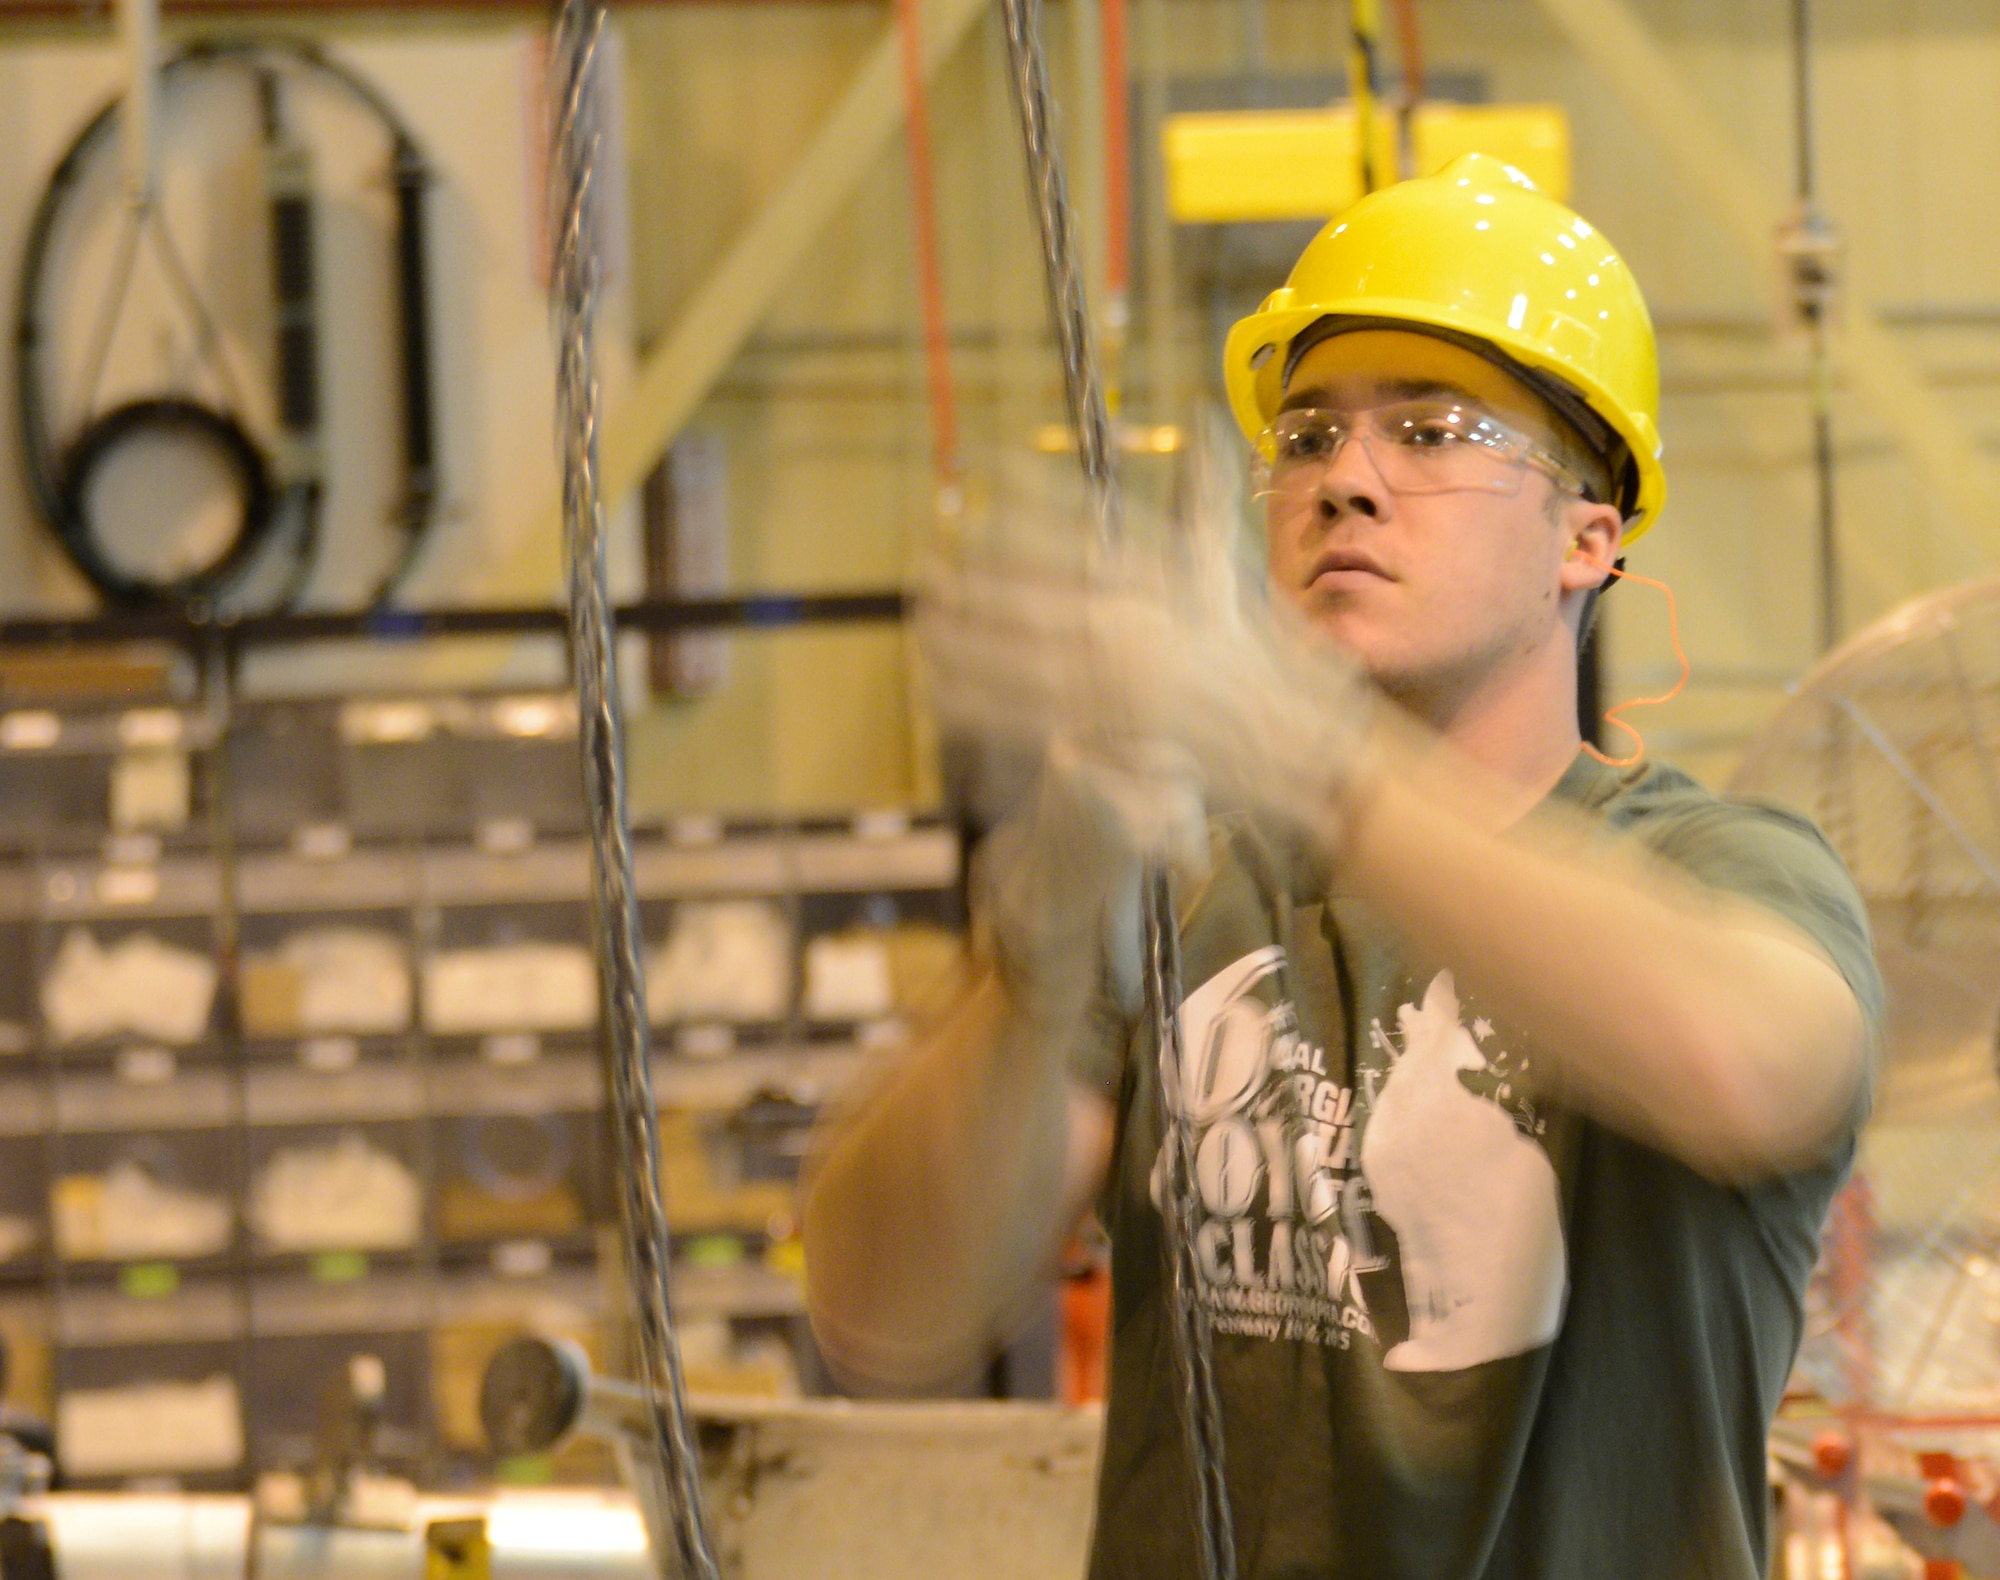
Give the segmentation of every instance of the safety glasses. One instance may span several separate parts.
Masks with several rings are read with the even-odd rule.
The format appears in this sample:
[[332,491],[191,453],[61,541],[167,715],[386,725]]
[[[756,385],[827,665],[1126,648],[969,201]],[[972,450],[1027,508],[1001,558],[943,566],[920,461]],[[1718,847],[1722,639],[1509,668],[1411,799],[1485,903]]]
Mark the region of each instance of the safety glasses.
[[1354,413],[1306,407],[1282,412],[1258,439],[1256,489],[1280,505],[1307,502],[1350,438],[1359,443],[1391,493],[1418,494],[1472,491],[1506,495],[1517,494],[1529,467],[1545,473],[1562,489],[1583,496],[1588,490],[1584,481],[1544,446],[1462,395],[1404,399]]

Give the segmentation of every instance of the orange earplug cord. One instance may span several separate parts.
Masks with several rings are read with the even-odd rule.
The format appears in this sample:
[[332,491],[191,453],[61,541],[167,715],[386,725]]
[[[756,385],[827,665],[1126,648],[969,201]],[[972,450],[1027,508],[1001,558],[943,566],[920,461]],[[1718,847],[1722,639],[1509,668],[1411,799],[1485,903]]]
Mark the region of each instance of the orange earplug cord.
[[1572,552],[1607,575],[1659,589],[1666,599],[1672,648],[1680,666],[1680,677],[1669,691],[1659,696],[1633,699],[1606,710],[1603,716],[1604,722],[1630,736],[1636,747],[1631,756],[1613,759],[1586,740],[1582,749],[1601,763],[1614,768],[1625,768],[1637,765],[1645,757],[1645,742],[1639,730],[1619,716],[1629,709],[1663,704],[1677,698],[1690,679],[1690,665],[1682,645],[1678,628],[1677,606],[1673,590],[1664,582],[1627,571],[1619,566],[1607,564],[1577,544]]

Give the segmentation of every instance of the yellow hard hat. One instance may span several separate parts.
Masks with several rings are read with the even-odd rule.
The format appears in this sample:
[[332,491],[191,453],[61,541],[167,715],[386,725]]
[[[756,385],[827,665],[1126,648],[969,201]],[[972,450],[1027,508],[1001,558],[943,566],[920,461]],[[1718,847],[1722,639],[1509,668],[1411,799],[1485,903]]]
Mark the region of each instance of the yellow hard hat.
[[1654,524],[1665,498],[1665,475],[1659,458],[1657,350],[1649,313],[1630,270],[1604,237],[1575,213],[1543,194],[1518,170],[1490,156],[1472,152],[1434,176],[1404,181],[1368,195],[1327,225],[1304,250],[1285,285],[1231,329],[1225,347],[1225,384],[1235,417],[1254,444],[1280,406],[1295,338],[1324,319],[1353,320],[1343,327],[1415,327],[1499,358],[1593,441],[1618,440],[1630,456],[1620,491],[1628,544]]

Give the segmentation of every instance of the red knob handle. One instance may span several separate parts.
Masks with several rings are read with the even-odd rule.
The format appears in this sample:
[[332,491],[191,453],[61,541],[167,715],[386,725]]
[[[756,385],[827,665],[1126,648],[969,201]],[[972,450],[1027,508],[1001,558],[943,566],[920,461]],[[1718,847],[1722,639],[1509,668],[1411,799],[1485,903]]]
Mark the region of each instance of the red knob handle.
[[1941,1529],[1948,1529],[1958,1524],[1966,1512],[1966,1497],[1958,1483],[1950,1478],[1941,1478],[1931,1483],[1924,1496],[1924,1512],[1930,1522]]
[[1837,1478],[1844,1473],[1852,1462],[1852,1443],[1840,1432],[1829,1430],[1819,1434],[1813,1439],[1811,1450],[1815,1467],[1820,1475],[1830,1480]]

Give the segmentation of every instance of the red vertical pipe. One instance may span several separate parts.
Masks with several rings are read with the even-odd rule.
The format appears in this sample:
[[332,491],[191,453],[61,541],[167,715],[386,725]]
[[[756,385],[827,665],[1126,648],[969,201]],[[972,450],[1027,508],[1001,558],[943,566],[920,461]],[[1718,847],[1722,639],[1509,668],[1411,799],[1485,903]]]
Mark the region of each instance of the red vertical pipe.
[[934,464],[940,489],[955,483],[957,473],[956,420],[938,242],[934,175],[930,146],[920,29],[920,0],[896,0],[905,103],[905,115],[918,279],[931,411]]
[[1421,44],[1421,36],[1416,14],[1416,0],[1396,0],[1395,7],[1398,26],[1405,104],[1413,107],[1423,99],[1425,90],[1425,70]]

